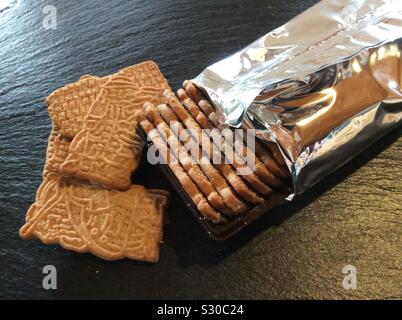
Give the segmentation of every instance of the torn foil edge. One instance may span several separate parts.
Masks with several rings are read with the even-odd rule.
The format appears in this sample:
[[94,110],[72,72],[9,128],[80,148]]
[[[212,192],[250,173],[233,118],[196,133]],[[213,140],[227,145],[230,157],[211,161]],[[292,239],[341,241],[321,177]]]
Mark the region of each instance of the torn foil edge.
[[[262,92],[293,81],[300,81],[308,84],[308,76],[336,64],[350,60],[365,51],[402,38],[402,1],[388,0],[324,0],[284,25],[269,33],[242,50],[205,69],[193,82],[205,92],[221,114],[224,123],[234,127],[244,126],[256,128],[246,115],[253,101]],[[294,195],[303,193],[307,189],[334,171],[384,135],[402,123],[402,107],[398,105],[389,106],[383,103],[378,103],[368,108],[344,122],[326,136],[301,150],[296,158],[290,160],[286,151],[278,144],[286,160],[292,175],[294,191],[287,199],[292,200]],[[268,124],[273,118],[267,120],[267,129],[258,136],[276,142]]]

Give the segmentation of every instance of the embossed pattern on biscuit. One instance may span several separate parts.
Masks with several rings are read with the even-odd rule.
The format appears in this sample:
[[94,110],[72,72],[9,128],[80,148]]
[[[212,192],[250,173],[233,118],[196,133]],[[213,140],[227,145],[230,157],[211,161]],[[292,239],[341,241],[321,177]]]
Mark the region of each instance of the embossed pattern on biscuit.
[[44,244],[59,244],[66,249],[78,252],[88,252],[107,260],[116,260],[126,257],[132,259],[150,262],[156,262],[159,257],[159,245],[162,240],[162,227],[165,220],[164,214],[168,201],[166,192],[153,190],[149,192],[142,186],[134,185],[126,192],[112,191],[91,185],[87,185],[55,175],[51,175],[44,180],[37,197],[37,201],[32,205],[28,213],[31,218],[27,222],[20,230],[20,236],[24,239],[39,238]]
[[150,101],[156,103],[160,102],[161,90],[150,87],[138,87],[131,79],[124,76],[116,75],[111,78],[104,86],[98,98],[91,107],[83,123],[83,128],[75,138],[69,148],[69,154],[61,169],[62,174],[88,180],[106,187],[122,190],[127,190],[131,184],[131,173],[137,168],[140,158],[143,142],[135,132],[136,123],[135,114],[145,102]]
[[[50,116],[54,122],[60,129],[61,136],[73,139],[82,128],[82,121],[86,116],[91,106],[97,98],[103,86],[113,76],[100,77],[89,75],[83,75],[78,82],[69,84],[53,92],[46,100],[48,107],[48,111]],[[152,61],[146,61],[120,70],[117,74],[130,78],[134,83],[140,87],[147,87],[163,89],[170,88],[166,80],[163,76],[157,64]]]
[[65,86],[53,92],[46,100],[48,107],[48,111],[51,118],[60,130],[62,136],[72,139],[81,129],[82,122],[91,106],[98,96],[104,84],[108,81],[109,77],[101,78],[87,75],[82,77],[79,81]]
[[71,140],[68,139],[61,136],[59,129],[53,125],[50,136],[49,135],[48,145],[46,153],[46,160],[45,167],[43,173],[43,177],[45,177],[52,173],[60,173],[60,168],[63,163],[67,157],[70,144],[71,144]]
[[123,69],[118,72],[119,75],[125,76],[129,78],[136,84],[140,87],[150,87],[162,89],[166,89],[170,88],[168,82],[163,76],[158,66],[155,62],[151,61],[146,61]]

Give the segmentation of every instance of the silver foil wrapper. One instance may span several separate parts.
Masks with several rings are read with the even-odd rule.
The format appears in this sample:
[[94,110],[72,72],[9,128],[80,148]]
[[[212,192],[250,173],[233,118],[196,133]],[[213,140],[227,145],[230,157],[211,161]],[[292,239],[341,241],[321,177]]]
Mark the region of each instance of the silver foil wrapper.
[[238,52],[206,68],[193,82],[207,94],[221,116],[222,122],[233,127],[254,128],[259,138],[277,143],[286,161],[292,176],[294,192],[288,199],[303,192],[361,152],[371,144],[402,123],[402,25],[402,0],[323,0],[286,24],[267,34]]

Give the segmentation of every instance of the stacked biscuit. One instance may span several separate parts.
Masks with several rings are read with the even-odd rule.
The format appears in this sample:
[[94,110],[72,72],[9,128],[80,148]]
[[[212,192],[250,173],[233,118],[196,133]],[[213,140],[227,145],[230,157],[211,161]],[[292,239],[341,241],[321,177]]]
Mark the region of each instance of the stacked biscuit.
[[136,122],[135,115],[145,102],[160,104],[163,100],[162,92],[170,87],[154,62],[145,62],[122,70],[114,75],[102,78],[87,76],[52,93],[47,99],[48,109],[52,122],[52,129],[49,140],[42,183],[38,191],[35,202],[28,211],[25,224],[20,231],[21,237],[25,239],[36,237],[46,244],[59,244],[65,248],[79,252],[89,252],[109,261],[126,257],[155,263],[158,259],[166,208],[169,196],[167,192],[160,190],[148,190],[141,185],[131,185],[131,174],[138,166],[141,154],[143,143],[135,132]]
[[[220,125],[215,109],[196,87],[190,81],[185,81],[182,89],[178,90],[177,96],[169,89],[165,90],[163,95],[166,100],[166,104],[157,105],[147,102],[137,116],[140,127],[146,132],[148,138],[166,159],[163,159],[194,203],[201,215],[214,223],[224,223],[233,218],[266,201],[275,190],[283,187],[284,182],[289,175],[283,158],[276,144],[256,141],[253,150],[242,140],[237,148],[225,140],[222,131],[216,130]],[[250,164],[244,162],[242,156],[248,153],[253,153],[255,161],[247,174],[239,175],[239,170]],[[199,150],[197,160],[188,150]],[[225,160],[230,153],[232,155],[230,164]],[[217,141],[220,141],[219,148],[214,148]],[[190,130],[191,134],[184,134]]]

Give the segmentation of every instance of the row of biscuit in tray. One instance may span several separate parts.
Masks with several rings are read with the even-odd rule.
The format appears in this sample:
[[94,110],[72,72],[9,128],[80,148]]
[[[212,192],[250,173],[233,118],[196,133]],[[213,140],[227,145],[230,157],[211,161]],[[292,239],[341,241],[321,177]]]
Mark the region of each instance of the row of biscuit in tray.
[[131,186],[131,175],[138,167],[138,161],[142,148],[142,142],[135,133],[135,113],[147,102],[160,103],[161,92],[170,87],[155,62],[147,61],[121,70],[115,74],[106,77],[84,76],[78,82],[66,85],[52,93],[46,100],[50,117],[58,129],[60,138],[68,148],[68,155],[60,166],[60,171],[63,175],[72,176],[111,188],[124,191]]
[[[288,173],[284,160],[277,146],[273,143],[256,141],[254,150],[250,150],[245,142],[237,149],[225,139],[221,132],[219,149],[215,147],[217,130],[212,130],[221,127],[217,115],[213,106],[191,82],[185,81],[182,89],[177,90],[177,96],[168,88],[164,93],[165,104],[155,105],[151,103],[146,103],[141,111],[137,114],[139,125],[159,152],[168,159],[163,159],[180,183],[182,188],[194,203],[198,211],[202,216],[216,224],[226,222],[230,219],[246,212],[251,208],[263,203],[278,189],[287,183]],[[246,165],[241,157],[248,152],[253,152],[255,161],[253,168],[248,174],[239,175],[237,171]],[[197,160],[188,150],[199,149],[199,155]],[[226,157],[230,152],[232,163],[225,161]],[[183,134],[190,129],[192,134]],[[222,159],[214,162],[213,159]]]

